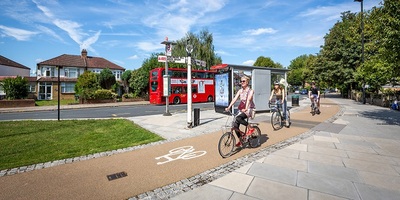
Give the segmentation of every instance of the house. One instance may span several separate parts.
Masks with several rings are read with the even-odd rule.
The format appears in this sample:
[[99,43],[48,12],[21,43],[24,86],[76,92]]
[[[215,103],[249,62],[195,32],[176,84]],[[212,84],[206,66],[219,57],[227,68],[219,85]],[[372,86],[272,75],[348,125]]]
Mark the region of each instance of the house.
[[[0,55],[0,82],[7,78],[14,78],[18,76],[24,77],[28,79],[30,85],[29,89],[30,93],[28,97],[29,98],[35,98],[35,91],[36,80],[34,77],[30,77],[30,68],[23,65]],[[0,99],[3,99],[6,95],[3,89],[0,84]]]
[[100,57],[87,56],[87,52],[84,48],[79,55],[70,55],[64,54],[54,58],[38,63],[37,64],[37,81],[38,91],[37,95],[39,100],[50,100],[58,98],[58,86],[60,83],[60,99],[75,99],[75,93],[74,88],[78,77],[85,71],[91,71],[95,73],[100,73],[104,69],[108,68],[112,71],[116,78],[117,82],[121,82],[121,75],[126,69]]

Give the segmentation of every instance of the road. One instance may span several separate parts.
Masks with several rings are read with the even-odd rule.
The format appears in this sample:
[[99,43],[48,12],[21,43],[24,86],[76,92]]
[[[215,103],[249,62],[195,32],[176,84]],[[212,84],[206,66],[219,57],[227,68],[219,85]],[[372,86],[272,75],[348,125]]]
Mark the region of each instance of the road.
[[[165,105],[135,105],[131,106],[126,106],[91,108],[84,108],[74,109],[60,110],[60,119],[71,119],[94,118],[105,118],[128,117],[145,116],[158,114],[162,115],[165,111]],[[5,113],[1,113],[0,117],[0,121],[13,120],[27,120],[50,119],[58,119],[58,110],[53,110],[49,111],[43,111],[21,112]],[[171,113],[186,112],[187,104],[181,104],[179,105],[169,105],[169,110]],[[214,103],[197,103],[192,105],[194,108],[207,109],[214,109]]]

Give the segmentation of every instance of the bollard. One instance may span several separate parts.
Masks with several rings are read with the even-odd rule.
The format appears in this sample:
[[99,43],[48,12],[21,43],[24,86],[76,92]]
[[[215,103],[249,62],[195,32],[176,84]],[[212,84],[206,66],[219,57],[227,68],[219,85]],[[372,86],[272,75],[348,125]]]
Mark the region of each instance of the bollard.
[[193,123],[195,123],[192,125],[196,126],[200,125],[200,108],[194,108],[194,121]]
[[292,106],[299,106],[299,95],[292,95]]

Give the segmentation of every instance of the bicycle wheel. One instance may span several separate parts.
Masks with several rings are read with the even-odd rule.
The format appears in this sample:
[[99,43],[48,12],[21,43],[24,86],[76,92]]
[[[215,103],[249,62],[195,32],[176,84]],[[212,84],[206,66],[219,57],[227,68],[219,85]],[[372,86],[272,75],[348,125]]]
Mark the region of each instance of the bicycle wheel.
[[316,115],[315,114],[315,109],[316,107],[314,101],[311,106],[312,111],[311,112],[312,116]]
[[260,146],[261,132],[258,126],[254,126],[253,128],[255,129],[253,133],[250,136],[248,140],[249,141],[249,145],[252,149],[253,148]]
[[271,116],[271,123],[274,130],[278,130],[278,129],[282,128],[282,120],[280,114],[277,112],[273,112]]
[[235,144],[235,139],[234,135],[231,132],[227,132],[223,134],[220,139],[218,145],[219,154],[224,158],[229,157],[231,154],[234,148]]
[[285,126],[288,128],[289,128],[291,124],[290,115],[290,111],[288,110],[286,111],[287,119],[286,118],[287,122]]

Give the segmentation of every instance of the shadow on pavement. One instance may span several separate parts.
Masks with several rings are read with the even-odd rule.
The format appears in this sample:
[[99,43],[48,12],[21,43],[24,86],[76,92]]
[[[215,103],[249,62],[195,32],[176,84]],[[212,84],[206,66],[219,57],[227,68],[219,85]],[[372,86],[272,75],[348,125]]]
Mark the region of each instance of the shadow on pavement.
[[384,110],[378,109],[380,110],[363,111],[359,113],[362,115],[362,116],[370,119],[379,120],[383,121],[384,123],[377,125],[395,125],[400,126],[400,112],[398,111],[392,110],[386,109],[388,110]]

